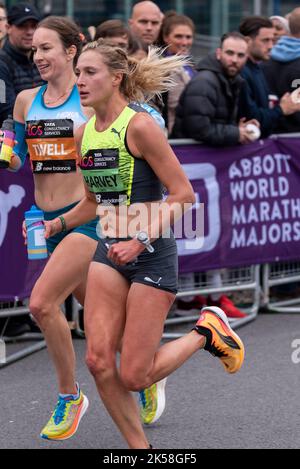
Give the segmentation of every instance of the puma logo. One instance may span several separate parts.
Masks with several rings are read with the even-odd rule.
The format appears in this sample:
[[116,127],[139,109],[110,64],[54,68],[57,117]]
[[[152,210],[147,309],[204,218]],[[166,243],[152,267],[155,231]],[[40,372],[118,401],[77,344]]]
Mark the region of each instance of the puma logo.
[[111,132],[117,134],[120,140],[121,140],[121,134],[122,130],[126,127],[124,125],[120,131],[118,131],[114,128],[111,129]]
[[144,280],[146,281],[157,285],[160,286],[160,283],[159,283],[162,279],[162,277],[159,278],[158,281],[155,281],[153,280],[149,277],[145,277]]

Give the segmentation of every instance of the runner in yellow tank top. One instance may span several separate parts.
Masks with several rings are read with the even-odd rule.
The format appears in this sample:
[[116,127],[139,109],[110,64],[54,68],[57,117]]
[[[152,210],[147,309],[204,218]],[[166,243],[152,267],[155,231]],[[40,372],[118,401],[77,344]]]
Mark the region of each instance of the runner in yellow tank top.
[[[177,262],[176,245],[170,229],[170,236],[164,236],[172,223],[195,201],[193,190],[178,161],[159,126],[148,116],[141,112],[134,113],[123,132],[116,124],[127,108],[129,102],[143,100],[168,89],[170,72],[185,62],[178,57],[160,58],[155,50],[150,50],[148,57],[138,63],[127,57],[124,50],[98,42],[87,44],[80,57],[76,69],[82,105],[94,107],[96,119],[88,126],[86,135],[84,127],[77,134],[78,147],[81,151],[81,167],[85,176],[86,196],[79,204],[63,216],[67,227],[73,227],[91,218],[97,204],[102,217],[102,235],[88,273],[85,309],[85,320],[87,339],[87,363],[103,402],[130,447],[138,449],[149,448],[149,443],[140,421],[136,402],[131,392],[143,389],[163,379],[175,370],[197,351],[203,348],[219,358],[227,372],[234,373],[241,368],[244,357],[243,341],[232,330],[223,311],[217,307],[204,308],[195,328],[184,337],[159,347],[165,319],[176,295],[176,268]],[[133,172],[132,181],[126,172],[119,172],[120,180],[104,179],[116,175],[112,170],[119,169],[123,159],[121,138],[126,143],[127,153],[132,156]],[[47,237],[61,231],[59,220],[54,220],[46,226]],[[139,227],[132,224],[134,210],[139,208],[147,216],[140,219]],[[168,195],[163,204],[158,194],[159,183],[166,187]],[[121,336],[123,341],[119,368],[116,357]],[[152,183],[147,186],[146,171],[152,172]],[[86,169],[83,159],[90,157],[90,166]],[[86,138],[91,129],[94,133],[91,139]]]

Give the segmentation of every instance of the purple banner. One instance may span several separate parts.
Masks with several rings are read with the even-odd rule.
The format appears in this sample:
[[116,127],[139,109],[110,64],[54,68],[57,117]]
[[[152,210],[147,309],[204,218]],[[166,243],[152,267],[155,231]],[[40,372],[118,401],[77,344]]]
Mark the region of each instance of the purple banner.
[[22,224],[24,217],[24,212],[29,209],[34,202],[32,174],[28,163],[26,163],[24,168],[19,172],[15,173],[4,170],[0,170],[0,281],[0,301],[28,298],[35,282],[43,269],[44,261],[28,261],[27,256],[27,252],[22,235]]
[[190,241],[178,240],[180,272],[199,272],[212,269],[267,263],[277,261],[300,259],[300,176],[299,139],[278,138],[261,141],[250,145],[223,149],[209,148],[199,145],[179,146],[174,149],[194,188],[198,201],[205,204],[204,231],[204,239],[201,247],[197,249],[197,239]]
[[[296,260],[300,259],[300,158],[298,154],[299,139],[269,139],[246,146],[239,146],[226,149],[209,148],[201,145],[190,145],[173,147],[195,190],[197,202],[204,203],[204,239],[178,240],[180,272],[197,272],[225,267],[246,266],[277,261]],[[28,297],[34,284],[44,265],[42,261],[28,261],[21,231],[21,225],[24,213],[33,203],[33,192],[32,175],[28,165],[17,174],[2,170],[0,176],[0,301]]]

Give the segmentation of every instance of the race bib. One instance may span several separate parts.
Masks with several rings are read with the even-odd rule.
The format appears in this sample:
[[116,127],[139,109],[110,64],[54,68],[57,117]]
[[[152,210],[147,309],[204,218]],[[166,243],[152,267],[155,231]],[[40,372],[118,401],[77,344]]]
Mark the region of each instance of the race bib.
[[85,182],[90,192],[94,194],[97,202],[103,204],[110,204],[115,205],[125,203],[127,196],[126,188],[125,186],[119,172],[119,149],[91,149],[80,160],[80,167],[82,171]]
[[76,164],[77,154],[74,136],[74,125],[72,119],[46,119],[48,120],[26,121],[26,139],[32,167],[33,173],[68,173],[76,170]]

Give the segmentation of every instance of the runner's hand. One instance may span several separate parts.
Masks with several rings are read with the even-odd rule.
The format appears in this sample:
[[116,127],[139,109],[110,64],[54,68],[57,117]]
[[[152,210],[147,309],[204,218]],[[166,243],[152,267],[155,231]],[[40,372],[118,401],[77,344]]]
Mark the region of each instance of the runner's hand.
[[143,246],[137,239],[133,239],[129,241],[121,241],[110,246],[108,251],[107,256],[114,264],[119,265],[125,265],[134,261],[135,261],[139,254],[145,250],[145,246]]
[[62,231],[62,227],[61,222],[59,218],[55,218],[55,219],[48,221],[44,221],[45,230],[44,235],[45,239],[47,239]]
[[22,227],[22,233],[24,240],[24,244],[27,245],[27,230],[25,222],[25,220],[23,220]]

